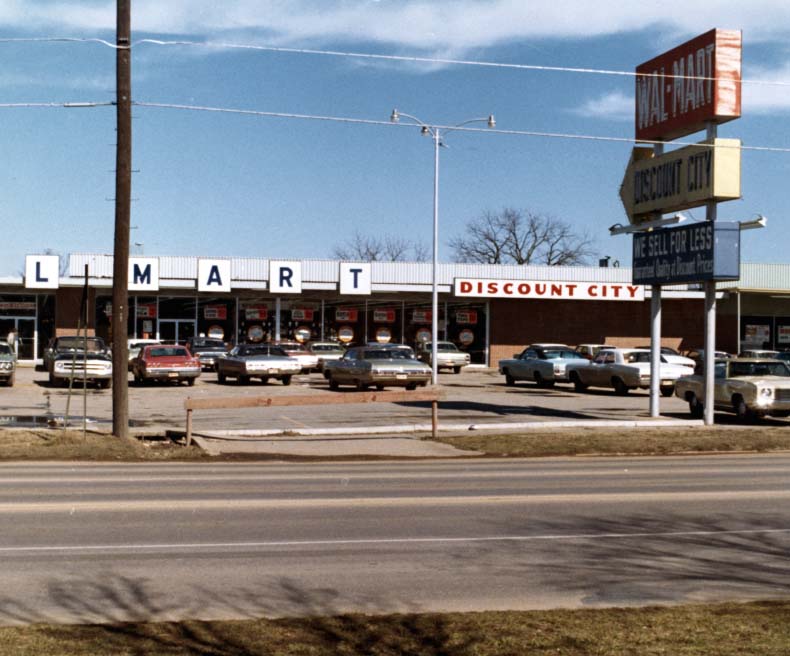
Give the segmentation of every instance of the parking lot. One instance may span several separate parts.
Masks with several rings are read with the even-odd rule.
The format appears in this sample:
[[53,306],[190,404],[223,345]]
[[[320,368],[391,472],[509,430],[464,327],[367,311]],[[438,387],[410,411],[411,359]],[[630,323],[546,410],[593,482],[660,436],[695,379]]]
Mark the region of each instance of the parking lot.
[[[649,399],[647,391],[633,391],[626,396],[617,396],[609,390],[592,390],[586,393],[575,393],[570,385],[557,384],[553,389],[540,388],[528,382],[506,387],[504,378],[493,369],[468,369],[459,375],[441,373],[439,382],[446,396],[439,406],[440,428],[454,427],[464,429],[506,424],[515,426],[527,422],[561,422],[585,420],[595,422],[649,420]],[[195,430],[300,431],[312,429],[404,426],[430,423],[430,402],[409,403],[331,404],[225,410],[206,410],[195,413]],[[316,394],[329,392],[328,384],[320,374],[300,375],[287,387],[279,383],[219,384],[215,372],[203,372],[195,386],[159,384],[138,386],[130,381],[129,404],[131,425],[134,434],[157,434],[172,429],[183,430],[185,422],[184,400],[188,397],[199,398],[230,396]],[[45,425],[59,422],[69,408],[70,422],[80,426],[83,409],[82,386],[76,383],[69,403],[68,389],[49,386],[46,373],[29,368],[18,368],[15,387],[0,389],[0,425],[11,426]],[[112,390],[100,390],[90,387],[87,391],[87,414],[90,426],[107,431],[112,424]],[[689,419],[687,404],[676,398],[661,398],[661,414],[664,419]],[[347,387],[332,394],[351,395],[357,393]]]

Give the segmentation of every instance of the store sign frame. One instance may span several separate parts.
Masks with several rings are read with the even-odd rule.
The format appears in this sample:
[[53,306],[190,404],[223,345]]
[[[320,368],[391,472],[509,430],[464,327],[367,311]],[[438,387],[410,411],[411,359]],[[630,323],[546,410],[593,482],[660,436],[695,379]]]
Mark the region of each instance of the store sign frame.
[[632,280],[635,285],[667,285],[713,281],[738,280],[740,276],[740,225],[736,222],[714,222],[707,221],[689,225],[635,234],[633,239]]
[[456,297],[500,298],[521,299],[619,301],[643,301],[645,297],[645,290],[643,286],[625,283],[515,280],[503,279],[454,278],[454,293]]
[[741,81],[742,35],[739,30],[713,29],[637,66],[635,85],[635,131],[637,140],[671,140],[702,130],[709,123],[719,124],[741,117]]
[[656,214],[674,212],[703,205],[712,201],[718,202],[738,199],[741,195],[741,141],[737,139],[717,139],[705,141],[656,156],[651,148],[640,147],[634,148],[620,190],[621,200],[631,223],[637,223]]

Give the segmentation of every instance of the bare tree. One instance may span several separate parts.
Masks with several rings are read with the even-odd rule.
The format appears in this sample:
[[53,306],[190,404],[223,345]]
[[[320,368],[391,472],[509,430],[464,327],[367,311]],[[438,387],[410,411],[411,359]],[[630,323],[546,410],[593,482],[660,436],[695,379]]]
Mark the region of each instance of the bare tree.
[[386,235],[378,237],[363,234],[356,230],[345,242],[334,246],[332,250],[332,257],[342,260],[381,261],[397,262],[406,261],[422,261],[428,258],[428,250],[423,244],[393,235]]
[[467,223],[463,235],[452,238],[449,243],[453,253],[454,261],[461,262],[501,264],[583,265],[594,255],[593,242],[587,233],[578,233],[566,222],[551,216],[541,215],[506,207],[499,214],[488,211]]

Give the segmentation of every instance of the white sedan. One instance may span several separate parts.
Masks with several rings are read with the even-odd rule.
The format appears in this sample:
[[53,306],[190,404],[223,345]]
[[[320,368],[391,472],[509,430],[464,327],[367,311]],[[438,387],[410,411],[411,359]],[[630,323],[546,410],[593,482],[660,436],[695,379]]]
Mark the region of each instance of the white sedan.
[[[567,370],[568,379],[573,383],[576,391],[583,391],[590,387],[600,387],[613,388],[617,395],[626,395],[629,390],[641,388],[646,389],[650,387],[651,375],[650,351],[646,349],[628,349],[618,348],[603,350],[586,366],[568,365]],[[693,374],[693,367],[668,363],[666,357],[662,355],[659,370],[661,393],[665,396],[672,396],[675,382],[679,377]]]

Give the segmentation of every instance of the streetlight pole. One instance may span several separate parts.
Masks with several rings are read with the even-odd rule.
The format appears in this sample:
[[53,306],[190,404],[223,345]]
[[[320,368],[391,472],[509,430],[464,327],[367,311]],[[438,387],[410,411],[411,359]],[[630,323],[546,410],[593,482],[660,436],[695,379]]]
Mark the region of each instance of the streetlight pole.
[[485,118],[470,119],[451,127],[442,127],[425,123],[416,117],[393,109],[390,118],[390,122],[397,123],[402,116],[410,119],[414,124],[420,126],[422,135],[431,135],[434,146],[434,177],[433,200],[433,237],[432,260],[432,300],[431,323],[431,385],[438,385],[438,319],[439,315],[438,300],[438,260],[439,238],[439,173],[440,161],[439,150],[443,143],[441,137],[443,131],[448,132],[474,122],[485,122],[490,129],[496,125],[493,113]]

